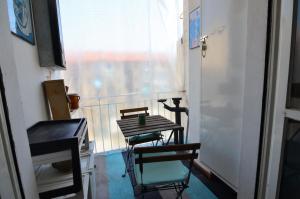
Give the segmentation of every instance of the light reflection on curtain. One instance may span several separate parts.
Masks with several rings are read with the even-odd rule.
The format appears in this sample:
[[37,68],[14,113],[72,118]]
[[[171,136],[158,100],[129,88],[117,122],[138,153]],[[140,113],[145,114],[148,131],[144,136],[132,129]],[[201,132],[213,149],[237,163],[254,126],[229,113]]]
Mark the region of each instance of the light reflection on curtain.
[[88,98],[114,96],[139,93],[145,96],[150,96],[154,93],[158,92],[179,91],[184,90],[184,71],[183,66],[181,38],[182,34],[182,20],[179,18],[182,11],[182,0],[71,0],[61,0],[60,4],[63,36],[67,63],[67,71],[60,72],[59,75],[65,79],[66,84],[70,86],[71,92],[78,92],[84,98]]

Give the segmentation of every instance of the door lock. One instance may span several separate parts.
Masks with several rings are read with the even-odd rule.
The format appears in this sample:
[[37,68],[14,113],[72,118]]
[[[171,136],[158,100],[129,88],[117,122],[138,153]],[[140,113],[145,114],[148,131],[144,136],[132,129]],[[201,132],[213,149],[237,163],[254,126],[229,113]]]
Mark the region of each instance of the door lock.
[[201,40],[200,38],[202,45],[202,50],[201,48],[202,52],[202,57],[205,58],[206,57],[206,53],[208,46],[207,48],[207,43],[208,35],[204,35],[206,36],[201,37]]

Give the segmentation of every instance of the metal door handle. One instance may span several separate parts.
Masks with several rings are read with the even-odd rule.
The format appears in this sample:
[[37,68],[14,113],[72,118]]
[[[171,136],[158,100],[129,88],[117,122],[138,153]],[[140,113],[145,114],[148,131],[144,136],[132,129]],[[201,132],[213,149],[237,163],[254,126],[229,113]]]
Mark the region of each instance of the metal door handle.
[[205,35],[201,37],[200,40],[201,42],[205,42],[208,38],[208,35]]
[[202,57],[205,58],[206,56],[207,47],[207,43],[208,35],[205,35],[200,38],[202,45]]

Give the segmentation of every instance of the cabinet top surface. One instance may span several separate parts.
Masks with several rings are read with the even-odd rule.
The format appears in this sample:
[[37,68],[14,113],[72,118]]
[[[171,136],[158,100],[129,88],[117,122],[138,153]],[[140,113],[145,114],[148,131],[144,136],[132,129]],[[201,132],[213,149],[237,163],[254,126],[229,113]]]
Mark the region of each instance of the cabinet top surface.
[[42,121],[37,123],[31,127],[27,130],[29,142],[31,144],[43,143],[48,142],[67,139],[75,138],[79,132],[80,128],[86,121],[83,117],[79,119],[64,120],[60,120],[54,121],[56,120],[48,121]]

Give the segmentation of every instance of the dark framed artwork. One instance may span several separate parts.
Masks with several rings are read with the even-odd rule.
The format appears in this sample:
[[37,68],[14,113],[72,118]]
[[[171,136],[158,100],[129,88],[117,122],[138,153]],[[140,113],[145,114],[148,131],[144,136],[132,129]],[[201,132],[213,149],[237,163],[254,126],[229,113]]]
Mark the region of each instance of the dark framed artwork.
[[197,8],[190,12],[189,17],[189,48],[191,49],[196,48],[200,46],[201,26],[201,20],[200,15],[201,10],[199,6],[198,8]]
[[8,4],[8,9],[9,19],[10,29],[13,34],[34,45],[35,44],[34,39],[34,35],[32,19],[31,8],[31,4],[30,0],[7,0]]

